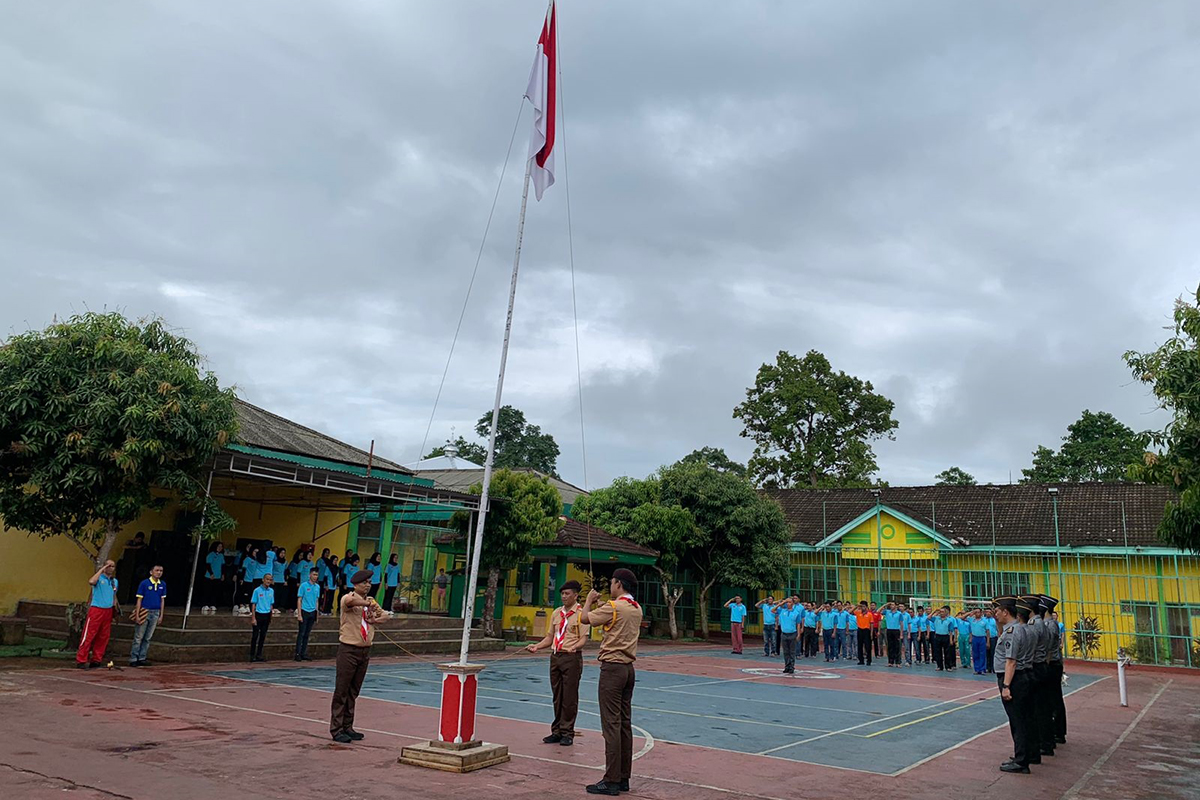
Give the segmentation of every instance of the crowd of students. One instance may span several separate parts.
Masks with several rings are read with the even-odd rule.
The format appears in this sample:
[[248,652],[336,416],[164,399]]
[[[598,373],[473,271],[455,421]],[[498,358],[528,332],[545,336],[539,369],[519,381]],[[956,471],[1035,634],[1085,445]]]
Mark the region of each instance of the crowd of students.
[[[822,656],[825,664],[856,658],[859,665],[872,665],[873,659],[886,657],[888,667],[899,668],[932,663],[940,672],[970,667],[977,675],[989,674],[999,629],[992,607],[954,610],[949,605],[912,607],[904,603],[890,602],[882,606],[864,600],[857,603],[833,600],[824,603],[804,602],[796,594],[777,600],[771,595],[754,605],[762,615],[764,656],[784,656],[783,673],[794,674],[796,658],[813,659]],[[743,653],[743,629],[750,611],[737,595],[724,605],[730,610],[732,653]],[[1055,612],[1051,616],[1062,636],[1064,628]]]

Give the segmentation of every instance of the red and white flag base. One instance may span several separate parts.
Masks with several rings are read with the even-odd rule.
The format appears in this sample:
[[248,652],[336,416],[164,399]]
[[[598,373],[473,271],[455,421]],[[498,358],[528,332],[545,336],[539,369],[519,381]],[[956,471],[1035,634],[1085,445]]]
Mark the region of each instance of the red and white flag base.
[[404,748],[398,762],[446,771],[463,773],[506,762],[510,760],[507,746],[475,740],[476,705],[478,684],[477,674],[485,668],[482,664],[455,664],[438,665],[443,673],[438,739]]

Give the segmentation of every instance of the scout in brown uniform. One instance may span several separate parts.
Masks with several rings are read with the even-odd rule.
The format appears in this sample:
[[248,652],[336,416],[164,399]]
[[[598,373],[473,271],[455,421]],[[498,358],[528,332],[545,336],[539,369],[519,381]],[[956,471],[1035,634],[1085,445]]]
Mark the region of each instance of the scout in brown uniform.
[[594,608],[600,595],[595,589],[589,592],[581,612],[581,623],[601,626],[604,632],[598,657],[601,666],[598,687],[598,697],[603,737],[605,741],[606,771],[602,781],[586,787],[587,793],[615,796],[622,791],[629,791],[632,760],[632,745],[631,706],[635,680],[634,665],[643,612],[634,598],[637,586],[637,579],[630,570],[621,568],[614,571],[610,584],[611,601]]
[[588,627],[581,622],[581,610],[577,602],[581,585],[573,580],[565,583],[560,589],[563,605],[553,611],[546,636],[539,642],[528,646],[527,650],[533,654],[548,647],[552,649],[550,664],[550,679],[555,717],[551,734],[543,739],[544,743],[571,747],[575,733],[574,727],[578,709],[578,688],[583,669],[582,650],[588,637]]
[[336,677],[331,709],[330,735],[337,742],[346,743],[363,739],[364,735],[353,729],[356,700],[363,684],[369,663],[371,647],[375,633],[375,625],[387,615],[369,594],[373,573],[368,570],[359,570],[351,576],[352,591],[342,597],[339,603],[340,611],[339,645],[336,657]]

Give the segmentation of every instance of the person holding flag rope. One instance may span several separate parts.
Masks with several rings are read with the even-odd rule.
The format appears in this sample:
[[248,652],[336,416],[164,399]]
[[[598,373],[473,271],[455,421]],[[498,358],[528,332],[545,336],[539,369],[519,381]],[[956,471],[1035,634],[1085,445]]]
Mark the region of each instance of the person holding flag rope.
[[360,569],[349,578],[353,589],[340,600],[339,646],[337,651],[335,687],[332,699],[330,732],[334,741],[345,744],[365,738],[363,734],[354,730],[355,704],[365,678],[370,659],[370,650],[375,634],[375,625],[386,617],[386,613],[369,594],[374,573],[369,570]]
[[560,589],[563,605],[552,612],[549,629],[542,640],[527,647],[528,652],[535,653],[548,647],[552,648],[550,663],[550,679],[555,717],[550,735],[542,739],[544,743],[571,747],[575,734],[575,722],[578,711],[578,691],[583,669],[582,651],[588,636],[588,627],[581,623],[581,610],[577,602],[581,586],[578,581],[569,580]]

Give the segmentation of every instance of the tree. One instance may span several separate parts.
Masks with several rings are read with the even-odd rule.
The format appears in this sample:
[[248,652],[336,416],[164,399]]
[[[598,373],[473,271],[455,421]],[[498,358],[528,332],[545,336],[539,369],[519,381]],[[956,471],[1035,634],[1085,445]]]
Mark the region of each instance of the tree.
[[[481,568],[488,571],[484,616],[484,635],[496,636],[495,601],[501,573],[515,568],[528,559],[534,546],[552,539],[564,523],[561,519],[562,501],[558,492],[544,477],[503,469],[492,474],[489,496],[493,499],[486,518],[480,562]],[[472,516],[458,511],[452,520],[460,532],[473,537],[474,531],[470,529]],[[470,487],[471,494],[481,494],[482,483]]]
[[747,477],[747,469],[745,465],[730,459],[722,448],[704,447],[693,451],[676,463],[683,464],[699,463],[720,471],[730,473],[739,477]]
[[1099,482],[1112,482],[1126,479],[1129,465],[1141,460],[1148,441],[1147,435],[1136,433],[1109,413],[1084,410],[1080,418],[1069,426],[1061,447],[1057,452],[1042,445],[1034,451],[1032,467],[1022,470],[1022,483]]
[[1178,499],[1168,503],[1158,529],[1158,536],[1172,546],[1200,554],[1200,290],[1192,303],[1179,298],[1174,311],[1175,335],[1157,349],[1148,353],[1128,352],[1123,356],[1136,379],[1151,386],[1159,407],[1171,413],[1172,419],[1164,429],[1150,434],[1150,442],[1162,452],[1146,452],[1138,462],[1130,466],[1129,476],[1134,479],[1167,486],[1178,493]]
[[802,483],[813,488],[865,486],[878,468],[870,442],[883,438],[893,439],[898,423],[891,417],[895,403],[874,392],[873,384],[842,372],[834,372],[827,358],[813,349],[801,359],[781,350],[774,364],[762,364],[745,401],[734,409],[733,416],[745,424],[741,436],[752,439],[757,445],[748,466],[751,477],[768,488],[788,488]]
[[676,582],[682,569],[690,570],[698,579],[697,606],[702,636],[708,635],[707,600],[711,588],[718,580],[755,588],[780,585],[787,579],[790,534],[781,510],[773,500],[760,496],[748,480],[698,462],[673,464],[642,481],[624,477],[578,501],[572,510],[577,518],[659,551],[656,567],[672,637],[679,637],[675,609],[683,588]]
[[460,435],[452,442],[448,442],[447,445],[435,448],[423,458],[428,459],[444,455],[449,444],[456,448],[458,457],[470,462],[482,465],[486,458],[486,448],[482,445],[467,440]]
[[671,638],[679,639],[676,606],[684,590],[675,580],[687,554],[704,541],[704,532],[697,527],[692,514],[678,505],[664,502],[661,477],[654,475],[644,480],[622,477],[615,480],[610,486],[580,497],[572,507],[572,513],[579,521],[596,526],[612,534],[657,550],[660,554],[653,568],[658,576]]
[[212,536],[235,525],[215,501],[205,498],[204,476],[211,458],[237,434],[233,389],[221,389],[214,374],[200,370],[203,360],[190,341],[171,334],[159,318],[132,323],[117,313],[87,313],[39,331],[13,336],[0,349],[0,519],[5,528],[17,528],[44,538],[66,536],[99,567],[108,559],[120,528],[138,519],[146,508],[161,508],[168,500],[162,489],[177,496],[186,506],[204,511],[205,525],[196,535]]
[[[532,469],[545,474],[557,477],[556,464],[560,450],[552,435],[542,433],[540,427],[527,422],[525,414],[512,406],[506,405],[501,407],[498,422],[494,467],[498,469]],[[463,457],[476,463],[483,464],[486,458],[486,443],[489,436],[492,414],[488,410],[479,419],[475,427],[476,434],[484,441],[480,444],[466,441],[462,436],[458,437],[455,443]],[[429,458],[444,454],[444,446],[433,450],[424,458]]]
[[935,476],[936,485],[973,486],[977,484],[977,480],[970,474],[956,466],[952,466]]

